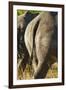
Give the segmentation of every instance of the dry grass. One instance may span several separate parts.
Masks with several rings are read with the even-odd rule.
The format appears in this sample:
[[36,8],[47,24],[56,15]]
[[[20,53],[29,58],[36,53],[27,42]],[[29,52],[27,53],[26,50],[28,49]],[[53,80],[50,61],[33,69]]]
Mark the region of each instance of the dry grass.
[[31,79],[33,71],[30,65],[27,64],[26,67],[25,71],[23,73],[23,70],[21,66],[17,69],[17,73],[18,73],[17,79],[22,80],[23,79],[27,79],[25,80],[30,79]]
[[46,74],[46,78],[57,78],[58,76],[58,72],[57,63],[56,63],[52,64],[52,65],[48,71],[47,76]]
[[[17,79],[19,80],[26,79],[24,80],[30,79],[31,79],[31,78],[33,74],[33,70],[31,66],[27,64],[26,67],[25,71],[23,73],[23,70],[21,66],[17,69],[17,75],[18,73]],[[57,78],[58,76],[58,66],[57,62],[54,63],[54,65],[53,63],[47,73],[46,78]],[[51,64],[53,62],[51,61],[57,61],[57,58],[56,57],[52,57],[50,61]]]

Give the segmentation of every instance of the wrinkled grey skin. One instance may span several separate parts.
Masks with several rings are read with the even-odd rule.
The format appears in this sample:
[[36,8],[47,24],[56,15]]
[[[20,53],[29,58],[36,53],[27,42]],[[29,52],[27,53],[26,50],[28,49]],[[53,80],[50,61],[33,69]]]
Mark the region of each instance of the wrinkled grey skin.
[[52,39],[54,39],[54,35],[53,37],[55,30],[56,23],[55,19],[56,21],[55,16],[57,15],[53,15],[49,12],[42,12],[32,20],[27,26],[24,37],[26,47],[29,53],[30,58],[31,56],[32,65],[34,70],[34,74],[33,78],[37,79],[38,78],[45,78],[48,68],[49,68],[48,63],[49,56],[50,52],[48,52],[52,49],[50,48],[54,46],[52,44],[53,42],[51,41],[55,41]]
[[[18,16],[17,19],[17,49],[18,55],[17,53],[18,57],[19,59],[20,57],[18,65],[18,69],[20,65],[22,62],[23,70],[25,68],[26,64],[28,61],[28,55],[29,57],[28,52],[25,46],[24,40],[24,36],[25,30],[28,24],[32,19],[38,15],[39,14],[32,14],[28,11],[27,11],[23,14]],[[23,56],[24,54],[24,58]],[[26,60],[27,60],[27,61],[26,62]]]

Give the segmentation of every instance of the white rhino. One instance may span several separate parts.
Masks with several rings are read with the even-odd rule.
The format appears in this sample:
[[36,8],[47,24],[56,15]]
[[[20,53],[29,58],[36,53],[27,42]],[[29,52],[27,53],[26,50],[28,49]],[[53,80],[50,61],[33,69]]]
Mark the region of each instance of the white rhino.
[[52,47],[51,43],[52,45],[52,39],[54,32],[55,28],[55,24],[53,15],[49,12],[42,12],[37,16],[28,24],[26,29],[25,32],[24,38],[26,47],[27,49],[32,62],[32,65],[34,70],[34,74],[33,78],[37,79],[35,78],[41,78],[45,77],[48,69],[49,68],[48,63],[49,56],[51,45]]

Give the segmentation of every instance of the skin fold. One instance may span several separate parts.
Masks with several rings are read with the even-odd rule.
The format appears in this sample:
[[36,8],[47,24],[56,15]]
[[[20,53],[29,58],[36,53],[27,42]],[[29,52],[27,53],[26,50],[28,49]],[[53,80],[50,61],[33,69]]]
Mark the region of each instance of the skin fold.
[[55,28],[56,25],[55,18],[56,15],[51,14],[53,13],[47,12],[41,12],[40,14],[35,17],[35,18],[31,20],[29,24],[27,26],[25,32],[24,39],[26,47],[28,51],[29,55],[31,59],[32,65],[34,72],[33,78],[36,79],[45,78],[48,70],[49,66],[48,64],[50,55],[52,48],[57,48],[57,43],[55,46],[54,42],[57,42],[57,38],[56,41],[54,37],[53,37],[56,29]]

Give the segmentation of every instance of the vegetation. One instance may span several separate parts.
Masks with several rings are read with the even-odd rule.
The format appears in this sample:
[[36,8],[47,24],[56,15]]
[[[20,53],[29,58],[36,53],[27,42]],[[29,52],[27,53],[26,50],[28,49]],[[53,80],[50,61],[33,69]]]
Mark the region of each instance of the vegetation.
[[[23,14],[28,10],[17,10],[17,14],[18,16]],[[32,14],[40,13],[41,11],[29,10],[28,11]]]
[[[27,79],[25,80],[29,79],[32,79],[33,71],[32,67],[28,64],[27,63],[25,71],[23,72],[22,66],[20,66],[17,70],[17,74],[18,74],[17,78],[18,80]],[[58,65],[56,61],[55,63],[51,65],[47,73],[46,78],[57,78],[58,76]],[[51,61],[52,63],[53,59],[58,59],[56,57],[52,57],[54,58],[50,58],[52,59],[48,61]]]
[[17,10],[17,14],[18,16],[23,14],[27,11],[25,10]]

